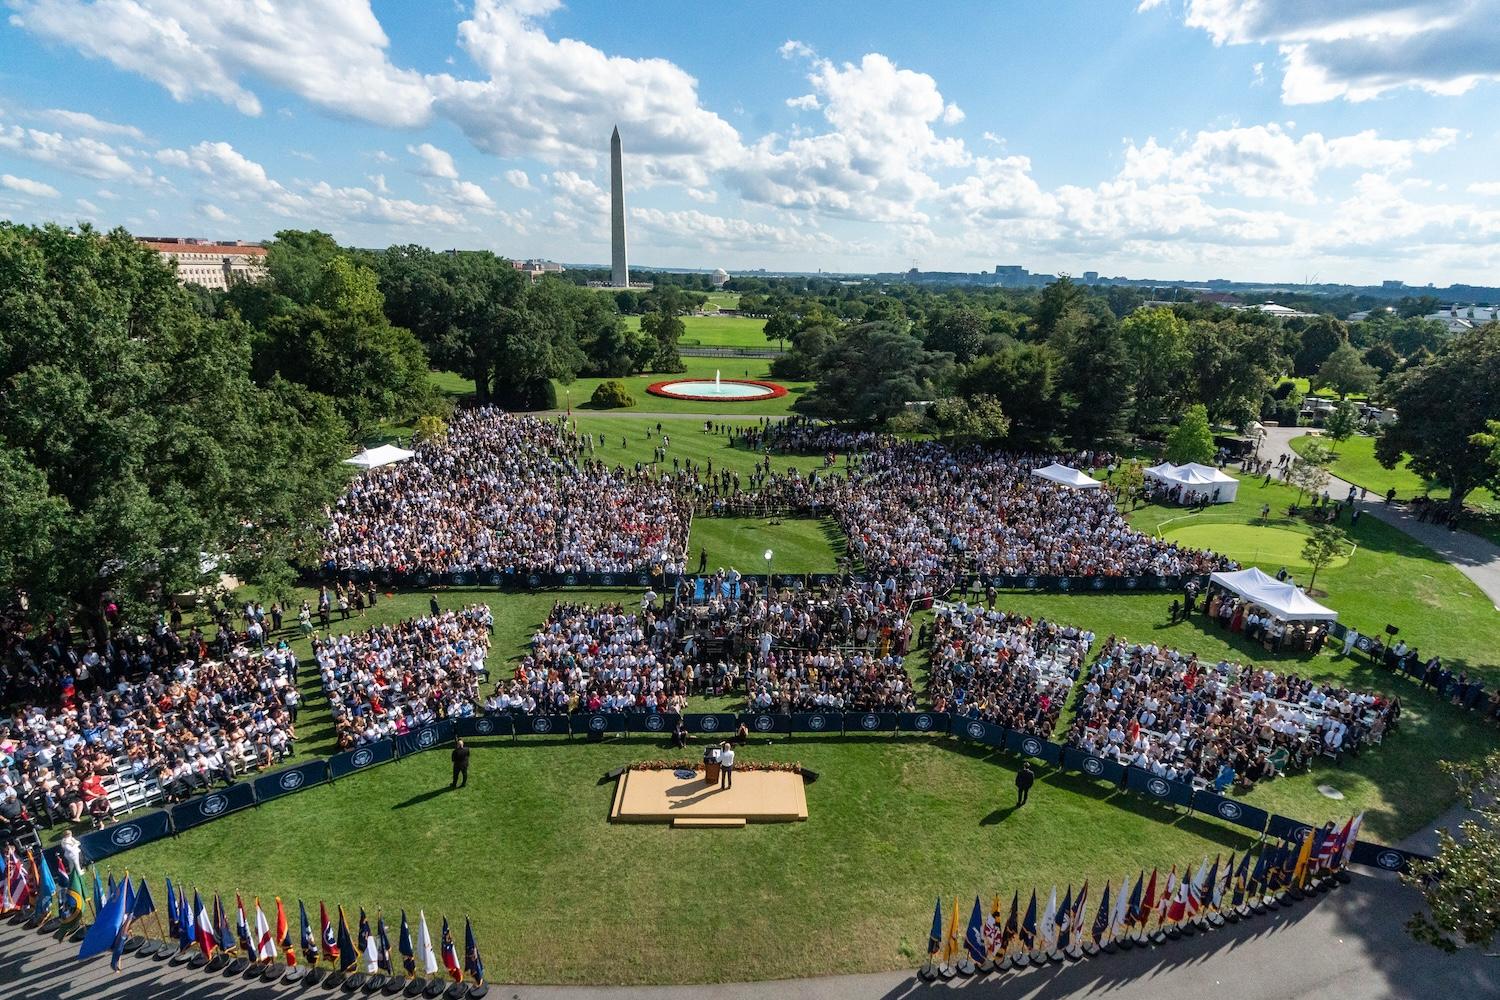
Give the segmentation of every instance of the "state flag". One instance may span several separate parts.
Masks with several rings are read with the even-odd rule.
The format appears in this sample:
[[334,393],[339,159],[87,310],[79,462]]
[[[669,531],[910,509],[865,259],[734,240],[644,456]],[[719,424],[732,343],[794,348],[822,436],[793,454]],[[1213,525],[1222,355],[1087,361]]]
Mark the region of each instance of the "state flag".
[[435,956],[431,938],[425,918],[425,912],[419,909],[419,925],[417,945],[417,954],[422,959],[424,975],[430,977],[439,971],[439,966]]
[[1098,908],[1090,933],[1092,942],[1097,946],[1103,944],[1109,931],[1112,916],[1111,897],[1111,887],[1107,879],[1106,881]]
[[928,949],[929,955],[935,955],[941,950],[943,942],[943,928],[941,904],[941,896],[936,899],[932,923],[929,936]]
[[475,985],[484,985],[484,965],[474,936],[469,918],[465,919],[465,970]]
[[1020,926],[1019,939],[1023,951],[1028,953],[1036,949],[1037,937],[1037,902],[1035,889],[1033,891],[1025,915]]
[[398,950],[402,957],[403,966],[405,973],[408,977],[414,976],[416,967],[415,951],[406,915],[403,908],[401,912],[401,920],[398,938]]
[[445,916],[442,921],[441,944],[442,961],[448,973],[456,983],[463,982],[463,970],[459,963],[455,945]]
[[982,907],[980,898],[976,895],[965,935],[965,948],[970,959],[976,964],[981,964],[987,959],[987,952],[984,940]]
[[340,904],[338,908],[337,951],[340,971],[346,974],[356,970],[358,961],[358,954],[350,936],[345,912]]

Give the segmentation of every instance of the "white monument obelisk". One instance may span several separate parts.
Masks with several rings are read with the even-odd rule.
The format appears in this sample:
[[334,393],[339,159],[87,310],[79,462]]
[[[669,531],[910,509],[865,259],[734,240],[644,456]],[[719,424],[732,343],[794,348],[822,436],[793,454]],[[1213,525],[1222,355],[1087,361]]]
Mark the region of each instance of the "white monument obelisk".
[[622,166],[622,148],[618,127],[614,127],[610,142],[611,162],[611,213],[612,235],[612,263],[611,284],[616,287],[629,287],[629,279],[626,244],[626,226]]

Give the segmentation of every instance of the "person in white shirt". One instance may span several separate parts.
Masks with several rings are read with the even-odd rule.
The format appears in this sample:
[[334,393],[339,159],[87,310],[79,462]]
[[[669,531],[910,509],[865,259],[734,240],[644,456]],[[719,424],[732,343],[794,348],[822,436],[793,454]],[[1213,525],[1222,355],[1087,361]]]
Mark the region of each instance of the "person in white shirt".
[[719,759],[721,769],[720,782],[720,789],[727,789],[732,787],[732,777],[735,759],[735,752],[731,743],[725,742],[721,748]]

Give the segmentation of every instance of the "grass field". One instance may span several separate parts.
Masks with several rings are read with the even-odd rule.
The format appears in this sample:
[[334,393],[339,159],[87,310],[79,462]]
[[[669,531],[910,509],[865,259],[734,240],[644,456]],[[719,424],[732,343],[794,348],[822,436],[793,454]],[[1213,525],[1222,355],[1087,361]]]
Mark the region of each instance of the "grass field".
[[[1305,564],[1302,549],[1311,534],[1311,529],[1302,522],[1283,517],[1270,522],[1266,525],[1225,522],[1195,522],[1166,526],[1161,535],[1168,540],[1196,548],[1210,548],[1244,564],[1284,567],[1298,579],[1310,578],[1312,568]],[[1345,555],[1324,566],[1323,571],[1347,564],[1349,556]]]
[[[717,370],[726,378],[770,379],[770,360],[762,358],[738,358],[684,357],[685,371],[681,373],[653,373],[619,378],[635,399],[635,405],[611,412],[722,413],[728,416],[747,416],[784,415],[791,412],[791,404],[811,387],[811,382],[776,380],[788,389],[788,395],[781,398],[730,403],[718,401],[680,400],[654,396],[646,392],[647,386],[659,381],[677,378],[692,379],[711,379]],[[565,407],[570,399],[574,411],[589,409],[588,402],[595,388],[606,378],[578,378],[570,384],[556,383],[559,407]]]
[[[764,460],[764,455],[742,447],[731,447],[729,436],[718,428],[751,428],[761,425],[759,420],[714,418],[715,433],[705,433],[705,419],[693,417],[641,417],[574,410],[573,421],[581,433],[604,434],[604,443],[596,448],[595,456],[613,464],[632,466],[636,461],[651,462],[653,450],[660,441],[657,428],[668,438],[668,466],[674,458],[705,465],[712,463],[713,470],[732,469],[745,475]],[[805,455],[772,455],[771,468],[780,474],[795,468],[805,475],[823,467],[823,458]]]
[[[685,329],[679,344],[689,347],[738,347],[766,349],[778,346],[764,337],[765,320],[738,317],[709,315],[701,316],[688,315],[680,317]],[[640,316],[630,315],[624,318],[629,329],[639,329]]]
[[837,560],[845,551],[845,537],[832,519],[784,519],[779,524],[757,518],[697,517],[693,523],[688,562],[690,569],[696,568],[699,551],[707,552],[709,571],[722,567],[738,569],[742,573],[757,574],[766,572],[764,553],[769,549],[773,551],[772,573],[822,573],[835,571]]

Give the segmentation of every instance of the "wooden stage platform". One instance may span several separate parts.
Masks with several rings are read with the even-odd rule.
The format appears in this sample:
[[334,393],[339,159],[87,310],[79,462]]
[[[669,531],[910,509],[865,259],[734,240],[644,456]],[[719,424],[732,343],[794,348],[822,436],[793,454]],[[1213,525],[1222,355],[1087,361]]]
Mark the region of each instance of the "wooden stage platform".
[[723,789],[706,783],[701,765],[689,779],[671,770],[628,770],[619,777],[610,817],[611,822],[670,823],[675,827],[690,828],[715,827],[741,827],[748,823],[805,821],[808,815],[803,778],[799,773],[780,771],[736,771],[733,788]]

